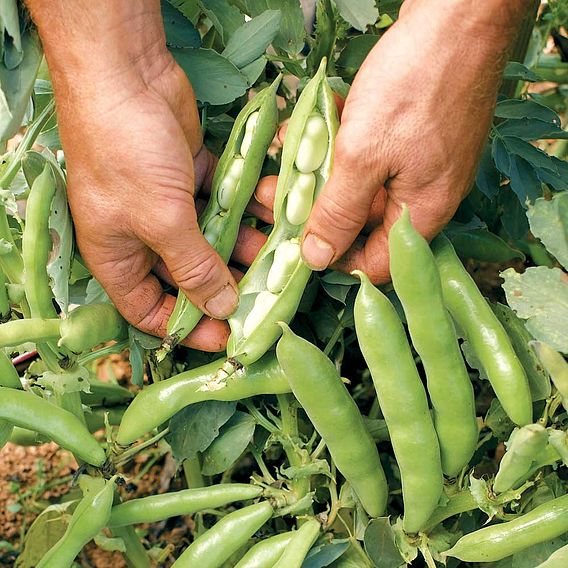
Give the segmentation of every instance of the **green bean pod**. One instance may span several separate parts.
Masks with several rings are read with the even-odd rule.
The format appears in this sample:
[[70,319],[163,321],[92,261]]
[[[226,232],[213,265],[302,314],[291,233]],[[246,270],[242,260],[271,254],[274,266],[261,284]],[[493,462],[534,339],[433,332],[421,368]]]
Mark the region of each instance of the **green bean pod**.
[[[276,253],[285,242],[299,247],[305,221],[308,217],[315,199],[328,178],[332,167],[334,141],[338,123],[335,101],[325,75],[326,64],[324,59],[315,76],[306,86],[298,99],[289,121],[283,151],[275,198],[274,213],[275,223],[270,236],[239,284],[240,300],[238,308],[229,319],[231,333],[227,348],[228,356],[245,365],[252,363],[260,358],[276,341],[281,333],[278,321],[289,323],[295,314],[311,272],[299,255],[292,263],[286,258],[280,260]],[[300,166],[305,170],[311,169],[306,176],[315,178],[315,184],[303,184],[299,190],[294,189],[300,172],[297,161],[301,155]],[[273,297],[268,284],[269,273],[272,281],[277,280],[279,286],[269,286],[279,291]],[[285,265],[282,269],[274,265],[281,262]],[[293,219],[286,217],[291,211]],[[295,203],[289,206],[291,198]]]
[[113,305],[108,303],[95,303],[80,306],[69,312],[67,318],[61,320],[60,331],[61,336],[58,345],[63,346],[76,354],[88,351],[98,345],[109,341],[125,339],[128,334],[128,325]]
[[538,565],[536,568],[565,568],[568,564],[568,544],[556,550],[547,560],[546,560]]
[[544,427],[538,424],[530,424],[518,429],[514,430],[509,439],[507,446],[507,450],[502,459],[493,485],[493,489],[495,493],[500,493],[519,486],[526,475],[530,471],[532,463],[544,449],[548,441],[548,432]]
[[52,301],[53,297],[47,271],[48,260],[52,245],[49,229],[49,220],[51,205],[56,189],[55,180],[50,166],[47,162],[42,172],[32,184],[26,204],[26,222],[22,237],[22,254],[24,265],[24,289],[32,317],[45,319],[58,317]]
[[74,512],[63,536],[44,556],[37,565],[37,568],[68,568],[72,566],[75,558],[86,544],[96,536],[107,524],[110,514],[115,492],[114,478],[106,482],[101,478],[91,478],[87,485],[83,484],[84,495]]
[[283,335],[277,345],[277,356],[294,394],[304,409],[315,428],[324,441],[338,469],[349,483],[366,511],[372,517],[380,516],[385,512],[388,495],[388,487],[376,446],[366,428],[356,403],[352,399],[333,363],[315,346],[304,339],[295,335],[286,324],[282,323]]
[[564,495],[537,506],[533,510],[510,521],[485,527],[466,535],[459,539],[454,546],[443,554],[447,556],[455,557],[466,562],[495,562],[535,545],[557,538],[568,531],[568,495]]
[[[3,387],[15,389],[20,389],[22,388],[20,380],[17,372],[9,357],[0,349],[0,387]],[[10,440],[13,433],[13,424],[7,421],[0,420],[0,450],[6,442]]]
[[273,566],[273,568],[301,568],[302,565],[307,555],[320,534],[321,525],[316,519],[310,519],[300,526],[298,530],[294,532],[290,542],[279,559]]
[[61,321],[57,318],[53,319],[47,319],[31,318],[27,319],[13,320],[0,325],[0,348],[17,346],[29,342],[39,343],[49,341],[57,341],[60,335],[60,325]]
[[50,403],[46,400],[29,392],[0,387],[0,419],[7,421],[16,426],[35,431],[43,436],[52,440],[62,447],[72,452],[77,458],[97,467],[102,466],[106,460],[105,452],[81,421],[72,413]]
[[463,333],[481,364],[504,410],[514,423],[520,426],[532,423],[532,400],[526,373],[514,350],[508,335],[457,256],[451,244],[444,235],[439,235],[432,243],[432,249],[440,274],[445,305]]
[[290,543],[295,533],[290,531],[267,538],[260,541],[250,548],[235,566],[234,568],[272,568],[282,555],[284,551]]
[[552,429],[548,431],[548,442],[554,449],[558,454],[562,461],[564,465],[568,466],[568,433],[562,430]]
[[400,472],[404,505],[403,529],[409,533],[417,533],[422,529],[435,509],[442,494],[443,482],[439,444],[429,409],[425,390],[416,368],[403,326],[394,307],[386,297],[372,285],[363,272],[356,272],[361,281],[354,308],[355,327],[360,347],[369,368],[377,394],[380,407],[389,430],[391,441]]
[[562,355],[554,350],[546,343],[537,341],[533,341],[529,343],[535,351],[540,361],[549,375],[561,398],[562,404],[565,410],[568,410],[568,364]]
[[[242,216],[256,187],[267,152],[276,132],[278,124],[278,113],[276,95],[281,79],[280,75],[271,85],[260,92],[242,109],[236,119],[226,146],[217,166],[213,179],[211,195],[207,207],[200,216],[199,225],[209,243],[226,263],[229,259],[236,243]],[[193,305],[183,293],[179,293],[174,309],[167,325],[167,336],[163,343],[167,351],[189,334],[197,324],[203,315],[200,309]]]
[[2,269],[0,267],[0,323],[3,323],[9,320],[11,316],[11,307],[10,300],[8,294],[7,286],[6,277]]
[[177,568],[219,568],[237,551],[246,544],[247,540],[273,516],[273,508],[267,500],[233,512],[224,517],[211,528],[196,539],[171,566]]
[[151,430],[170,419],[173,415],[188,405],[207,400],[229,401],[242,399],[261,394],[281,394],[290,392],[290,386],[274,355],[269,355],[248,368],[239,370],[224,381],[219,382],[216,378],[224,359],[220,359],[198,368],[180,374],[145,388],[136,396],[125,413],[117,435],[117,442],[122,445],[130,444]]
[[456,476],[468,463],[476,447],[478,435],[473,388],[463,360],[453,323],[444,305],[440,277],[433,255],[427,242],[412,226],[408,209],[405,205],[399,218],[393,225],[388,235],[391,276],[395,290],[403,306],[413,344],[421,358],[427,378],[427,387],[433,407],[434,422],[440,445],[443,472],[449,476]]
[[174,516],[189,515],[205,509],[211,509],[223,506],[238,501],[253,499],[260,496],[264,490],[260,487],[247,484],[235,484],[221,484],[204,488],[188,489],[170,493],[149,496],[128,501],[113,507],[108,526],[112,527],[129,525],[139,523],[154,523]]

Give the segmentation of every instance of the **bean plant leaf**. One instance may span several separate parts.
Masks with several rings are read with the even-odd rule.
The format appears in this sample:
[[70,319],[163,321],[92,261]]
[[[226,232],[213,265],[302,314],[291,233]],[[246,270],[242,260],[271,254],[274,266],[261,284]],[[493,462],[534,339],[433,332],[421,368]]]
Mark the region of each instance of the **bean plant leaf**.
[[204,452],[202,456],[202,473],[205,475],[212,475],[224,472],[239,458],[253,438],[255,427],[255,421],[252,416],[244,412],[236,411],[233,415],[221,428],[218,436]]
[[503,285],[508,303],[518,316],[526,321],[526,326],[531,335],[538,340],[546,342],[553,348],[568,355],[568,275],[557,268],[538,267],[529,267],[522,275],[511,268],[501,273],[505,281]]
[[458,255],[463,258],[469,258],[481,261],[492,262],[504,262],[516,258],[525,259],[525,255],[519,250],[510,245],[498,236],[485,229],[477,229],[466,232],[452,233],[447,233]]
[[172,48],[171,52],[178,63],[188,76],[195,92],[197,99],[202,102],[214,105],[221,105],[233,102],[237,98],[244,95],[249,85],[247,79],[232,62],[212,49]]
[[568,139],[568,132],[563,130],[558,124],[551,122],[535,118],[520,118],[506,120],[497,126],[499,133],[504,136],[514,136],[524,140],[553,139]]
[[240,69],[241,73],[245,76],[248,82],[249,86],[252,86],[258,79],[264,70],[267,64],[267,60],[265,56],[260,57],[244,67]]
[[499,192],[501,178],[500,177],[499,170],[496,168],[491,155],[491,144],[486,144],[483,151],[476,175],[476,186],[485,196],[491,199]]
[[185,16],[195,26],[197,25],[201,14],[201,9],[199,3],[195,0],[168,0],[171,4]]
[[518,62],[512,61],[507,63],[504,72],[504,79],[515,80],[534,82],[541,81],[542,79],[539,75],[524,65]]
[[401,554],[395,542],[395,535],[389,521],[388,517],[372,519],[365,531],[364,540],[365,551],[377,568],[399,568],[407,565]]
[[532,397],[533,401],[544,400],[550,396],[551,390],[550,380],[548,376],[534,352],[528,345],[533,338],[526,328],[523,321],[519,319],[509,307],[498,302],[497,304],[491,304],[491,307],[510,337],[513,347],[527,374]]
[[560,126],[561,121],[557,113],[552,109],[533,100],[508,99],[499,102],[496,106],[495,113],[496,117],[508,119],[536,119]]
[[350,543],[348,539],[334,539],[328,543],[324,543],[314,546],[310,551],[302,564],[302,568],[323,568],[335,561],[343,555],[349,547]]
[[95,278],[91,278],[88,283],[86,289],[86,295],[85,302],[86,304],[99,303],[110,303],[110,299],[101,285]]
[[529,207],[527,214],[532,234],[542,241],[548,251],[568,270],[568,191],[554,195],[551,200],[537,199],[534,205]]
[[194,459],[201,452],[207,449],[219,434],[220,428],[229,420],[236,410],[236,402],[207,401],[188,406],[173,416],[169,424],[170,432],[166,438],[171,447],[174,458],[180,461],[187,459]]
[[300,3],[296,0],[247,0],[246,4],[249,15],[255,17],[260,15],[268,10],[281,10],[281,20],[280,29],[273,42],[275,48],[285,51],[288,55],[293,56],[297,55],[303,49],[305,37],[304,20],[303,14]]
[[516,195],[512,190],[509,184],[501,189],[498,196],[498,202],[502,209],[501,221],[506,231],[513,240],[518,240],[524,238],[529,230],[529,226],[525,210]]
[[0,55],[4,66],[8,69],[12,69],[18,66],[21,62],[23,57],[23,53],[18,10],[18,4],[16,0],[4,0],[0,5]]
[[61,539],[67,528],[70,515],[67,509],[75,503],[72,500],[61,504],[49,506],[40,513],[26,532],[23,544],[23,549],[16,561],[16,568],[32,568],[36,566],[47,551],[51,548]]
[[49,371],[44,372],[37,382],[57,394],[62,395],[68,393],[83,392],[90,393],[89,382],[89,371],[84,367],[76,365],[72,370],[64,372],[56,373]]
[[374,0],[335,0],[341,17],[353,27],[361,31],[365,31],[367,26],[375,24],[379,16],[379,11],[375,4]]
[[520,203],[526,207],[528,206],[528,202],[533,202],[542,195],[542,183],[535,174],[534,170],[526,160],[518,156],[511,156],[510,181],[512,189],[518,197]]
[[167,0],[161,0],[161,11],[164,24],[164,28],[166,35],[166,42],[168,46],[177,47],[186,47],[197,48],[201,46],[201,38],[199,33],[190,20],[184,13],[175,7]]
[[222,55],[233,63],[237,68],[242,69],[256,60],[265,53],[266,49],[272,42],[278,32],[282,18],[280,10],[267,10],[267,11],[245,23],[234,32],[227,43]]
[[244,16],[239,9],[232,5],[230,1],[226,0],[199,0],[198,3],[202,10],[208,17],[226,45],[235,31],[244,23]]
[[11,69],[0,63],[0,142],[8,140],[17,132],[21,125],[30,101],[30,97],[33,91],[34,83],[42,57],[42,51],[37,36],[32,32],[28,32],[22,39],[23,58],[17,66]]

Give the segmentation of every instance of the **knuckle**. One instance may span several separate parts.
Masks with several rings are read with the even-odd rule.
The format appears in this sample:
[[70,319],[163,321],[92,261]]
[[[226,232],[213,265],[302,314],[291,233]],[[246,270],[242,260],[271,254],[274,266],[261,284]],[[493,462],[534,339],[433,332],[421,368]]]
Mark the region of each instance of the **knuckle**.
[[196,291],[212,287],[221,276],[221,272],[219,266],[218,258],[213,252],[207,253],[206,251],[204,254],[196,255],[186,263],[177,267],[174,270],[170,269],[172,276],[180,288],[187,290]]
[[363,214],[357,209],[352,206],[350,207],[335,196],[328,196],[328,198],[322,201],[321,205],[318,209],[318,221],[322,227],[328,228],[331,227],[337,231],[350,234],[361,229],[366,220],[366,214]]

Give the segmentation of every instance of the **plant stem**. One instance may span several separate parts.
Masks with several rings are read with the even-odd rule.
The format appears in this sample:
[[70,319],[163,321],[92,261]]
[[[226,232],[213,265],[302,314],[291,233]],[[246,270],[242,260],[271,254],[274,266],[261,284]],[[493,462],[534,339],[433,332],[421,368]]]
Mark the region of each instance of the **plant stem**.
[[169,433],[169,428],[166,428],[148,440],[130,448],[117,455],[115,459],[115,466],[118,467],[123,465],[129,461],[133,457],[146,448],[152,446]]
[[183,465],[184,474],[188,488],[197,488],[204,487],[207,485],[201,471],[201,462],[199,456],[194,457],[196,458],[188,459],[184,460]]

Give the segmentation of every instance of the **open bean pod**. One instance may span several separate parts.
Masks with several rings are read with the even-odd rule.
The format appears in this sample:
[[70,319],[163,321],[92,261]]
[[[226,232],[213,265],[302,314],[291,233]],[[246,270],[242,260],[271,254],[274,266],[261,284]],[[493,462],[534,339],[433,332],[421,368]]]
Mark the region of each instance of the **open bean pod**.
[[335,101],[325,75],[326,63],[324,59],[317,73],[304,89],[298,100],[288,124],[274,206],[275,225],[267,241],[240,283],[240,303],[238,309],[229,319],[231,330],[227,351],[229,356],[246,365],[258,360],[276,341],[282,332],[276,321],[289,323],[295,314],[311,272],[300,256],[300,238],[316,197],[329,177],[332,165],[334,141],[338,123]]
[[[274,137],[278,123],[278,112],[276,98],[276,93],[281,79],[280,75],[273,83],[258,94],[242,109],[235,122],[225,149],[220,159],[213,179],[211,195],[207,206],[200,217],[199,225],[207,241],[218,253],[225,262],[229,260],[237,239],[241,218],[257,184],[268,148]],[[183,293],[179,293],[175,307],[167,326],[168,335],[163,343],[167,351],[188,335],[197,324],[202,316],[201,310],[192,304]]]

